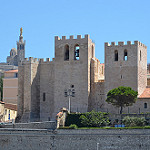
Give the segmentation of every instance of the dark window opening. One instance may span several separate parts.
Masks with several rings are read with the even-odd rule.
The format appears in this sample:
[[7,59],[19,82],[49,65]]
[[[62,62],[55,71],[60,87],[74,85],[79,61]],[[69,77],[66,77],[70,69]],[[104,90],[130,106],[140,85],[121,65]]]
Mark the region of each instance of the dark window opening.
[[127,61],[128,59],[127,49],[126,51],[125,49],[124,54],[124,61]]
[[122,76],[121,74],[121,78],[122,80]]
[[24,49],[24,45],[20,45],[20,50],[23,50]]
[[47,100],[46,99],[46,93],[43,93],[43,101]]
[[74,88],[74,85],[71,85],[71,88]]
[[17,78],[18,77],[18,73],[15,73],[15,77]]
[[8,120],[10,120],[10,111],[9,109]]
[[140,62],[141,60],[141,50],[140,52]]
[[115,54],[115,61],[118,61],[118,51],[116,49]]
[[64,60],[69,60],[69,46],[67,45],[66,44],[65,49]]
[[147,103],[144,103],[144,108],[147,108]]
[[79,49],[80,49],[79,45],[76,45],[75,48],[75,60],[79,60]]

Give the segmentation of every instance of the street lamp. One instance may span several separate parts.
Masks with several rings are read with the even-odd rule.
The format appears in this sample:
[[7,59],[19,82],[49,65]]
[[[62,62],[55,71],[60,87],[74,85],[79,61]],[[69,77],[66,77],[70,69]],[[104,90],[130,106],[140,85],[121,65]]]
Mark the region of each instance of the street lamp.
[[97,143],[97,150],[99,150],[99,143]]
[[64,92],[65,97],[68,97],[69,95],[69,114],[71,111],[71,104],[70,97],[72,97],[70,96],[75,97],[75,90],[71,88],[70,87],[67,91],[67,88]]

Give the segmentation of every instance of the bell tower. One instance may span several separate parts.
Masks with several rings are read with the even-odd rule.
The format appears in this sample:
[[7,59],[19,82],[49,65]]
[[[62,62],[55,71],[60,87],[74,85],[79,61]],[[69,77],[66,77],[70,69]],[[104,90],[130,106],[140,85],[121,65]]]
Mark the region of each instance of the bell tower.
[[20,31],[19,41],[17,41],[17,54],[18,56],[17,61],[18,63],[23,61],[25,57],[25,41],[23,41],[23,37],[22,34],[23,30],[21,26]]

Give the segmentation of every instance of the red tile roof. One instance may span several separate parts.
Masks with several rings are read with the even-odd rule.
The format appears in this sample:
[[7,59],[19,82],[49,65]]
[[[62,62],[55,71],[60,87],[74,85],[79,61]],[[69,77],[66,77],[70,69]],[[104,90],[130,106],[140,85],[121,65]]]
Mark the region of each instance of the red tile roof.
[[8,109],[17,111],[17,105],[8,103],[5,103],[4,107]]
[[5,71],[5,73],[17,73],[19,71],[17,70],[8,70],[10,71]]
[[150,87],[147,87],[144,91],[139,97],[140,98],[150,98]]

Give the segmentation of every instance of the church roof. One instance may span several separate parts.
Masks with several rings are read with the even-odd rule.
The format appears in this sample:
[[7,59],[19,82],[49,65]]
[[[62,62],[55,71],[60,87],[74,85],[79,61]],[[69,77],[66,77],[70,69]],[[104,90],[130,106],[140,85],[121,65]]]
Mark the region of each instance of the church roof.
[[150,86],[147,86],[143,93],[138,97],[140,98],[150,98]]

